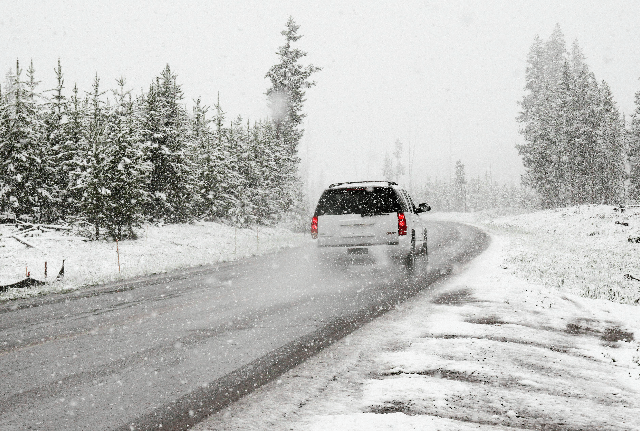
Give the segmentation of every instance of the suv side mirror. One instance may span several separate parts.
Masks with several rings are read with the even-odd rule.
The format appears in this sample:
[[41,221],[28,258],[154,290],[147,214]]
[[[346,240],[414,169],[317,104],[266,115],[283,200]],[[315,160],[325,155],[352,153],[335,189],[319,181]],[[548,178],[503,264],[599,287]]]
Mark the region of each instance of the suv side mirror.
[[431,207],[426,203],[422,203],[418,205],[417,213],[419,213],[426,212],[431,210]]

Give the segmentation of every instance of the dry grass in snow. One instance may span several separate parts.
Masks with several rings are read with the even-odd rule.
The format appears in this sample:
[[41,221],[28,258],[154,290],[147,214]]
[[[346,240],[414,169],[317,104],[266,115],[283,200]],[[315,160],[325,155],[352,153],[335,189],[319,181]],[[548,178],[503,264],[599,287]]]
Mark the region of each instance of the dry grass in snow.
[[491,232],[509,237],[511,244],[505,264],[515,270],[515,274],[529,281],[555,287],[589,298],[604,299],[627,304],[637,304],[640,300],[640,243],[628,241],[640,237],[640,208],[631,208],[622,212],[617,207],[592,205],[557,209],[513,216],[493,217],[488,213],[448,215],[448,217],[476,224]]

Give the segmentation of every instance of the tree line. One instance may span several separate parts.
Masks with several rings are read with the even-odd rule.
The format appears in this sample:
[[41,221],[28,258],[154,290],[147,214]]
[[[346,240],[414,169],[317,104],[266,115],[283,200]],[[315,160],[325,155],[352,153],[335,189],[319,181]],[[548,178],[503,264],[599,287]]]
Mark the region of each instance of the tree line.
[[455,168],[455,177],[449,180],[436,179],[428,179],[415,190],[416,199],[421,202],[427,202],[435,211],[456,212],[470,212],[494,209],[508,209],[533,210],[539,206],[539,200],[535,191],[521,184],[512,183],[508,184],[496,182],[489,173],[467,179],[464,165],[461,160],[457,160]]
[[188,113],[177,77],[168,64],[141,95],[133,95],[122,78],[116,81],[116,89],[104,90],[97,74],[90,91],[81,93],[76,85],[67,96],[62,67],[58,61],[55,89],[39,93],[33,61],[25,72],[18,61],[7,77],[7,83],[0,91],[0,211],[34,218],[43,222],[84,222],[92,225],[95,237],[121,238],[135,236],[134,229],[145,221],[173,223],[190,221],[194,219],[222,220],[237,224],[273,224],[288,213],[299,214],[303,212],[303,200],[298,172],[297,148],[303,133],[301,128],[305,90],[316,84],[309,77],[320,69],[312,65],[304,66],[299,61],[307,54],[292,45],[301,37],[293,19],[289,18],[284,32],[285,43],[277,52],[279,60],[266,74],[271,84],[266,93],[273,118],[251,122],[240,117],[228,121],[218,99],[213,107],[205,106],[200,99],[195,101],[192,111]]
[[560,27],[556,26],[549,39],[544,41],[536,37],[528,55],[526,74],[525,94],[520,103],[521,111],[518,119],[525,142],[517,147],[526,170],[522,181],[538,193],[542,207],[549,208],[589,203],[600,204],[622,204],[631,199],[640,200],[640,92],[636,94],[636,109],[629,124],[618,110],[609,85],[604,81],[598,81],[586,63],[584,54],[576,40],[568,51]]

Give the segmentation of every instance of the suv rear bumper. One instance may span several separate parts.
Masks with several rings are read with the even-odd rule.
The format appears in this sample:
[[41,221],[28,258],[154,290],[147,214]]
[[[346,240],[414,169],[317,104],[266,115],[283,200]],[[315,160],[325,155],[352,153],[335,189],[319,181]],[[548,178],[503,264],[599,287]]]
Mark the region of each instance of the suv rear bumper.
[[411,248],[410,241],[406,242],[402,240],[383,244],[367,244],[363,242],[362,244],[349,244],[321,245],[320,243],[316,243],[318,253],[325,257],[332,257],[336,258],[342,256],[346,256],[353,252],[353,249],[362,249],[368,252],[361,251],[373,257],[404,258],[411,252]]
[[386,243],[379,243],[361,242],[330,244],[323,244],[319,241],[317,245],[319,247],[363,247],[386,246],[390,246],[399,245],[399,241],[389,241]]
[[322,248],[359,247],[382,247],[386,246],[401,247],[405,246],[409,247],[411,243],[411,236],[388,236],[385,238],[370,236],[356,236],[350,237],[334,236],[324,236],[320,235],[317,239],[317,247]]

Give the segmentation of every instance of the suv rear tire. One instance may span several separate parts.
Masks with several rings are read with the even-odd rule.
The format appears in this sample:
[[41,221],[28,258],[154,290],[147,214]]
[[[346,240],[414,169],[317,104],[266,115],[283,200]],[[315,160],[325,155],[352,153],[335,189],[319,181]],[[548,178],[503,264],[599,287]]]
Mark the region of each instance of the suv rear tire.
[[426,256],[428,256],[428,233],[426,229],[424,229],[423,234],[423,244],[420,252]]
[[415,230],[412,230],[411,235],[411,246],[410,251],[406,258],[406,263],[408,268],[412,269],[415,265],[416,259],[416,241]]

